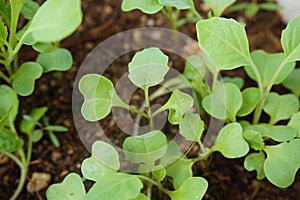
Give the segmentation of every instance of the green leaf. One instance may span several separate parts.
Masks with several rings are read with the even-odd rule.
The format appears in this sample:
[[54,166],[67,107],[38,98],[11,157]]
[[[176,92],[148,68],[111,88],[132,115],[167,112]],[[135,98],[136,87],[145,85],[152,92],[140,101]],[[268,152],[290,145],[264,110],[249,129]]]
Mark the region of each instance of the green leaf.
[[161,5],[165,6],[174,7],[178,9],[188,9],[193,7],[194,5],[192,0],[158,0]]
[[297,17],[289,22],[286,28],[282,33],[281,42],[287,62],[299,61],[300,59],[300,37],[298,37],[300,33],[300,16]]
[[[263,86],[266,87],[268,86],[273,76],[277,70],[280,64],[284,59],[284,54],[282,53],[270,54],[262,50],[257,50],[252,52],[251,53],[251,57],[253,61],[256,66],[262,80]],[[295,67],[295,62],[291,62],[291,63],[286,64],[279,74],[274,83],[275,84],[279,84],[292,72]],[[245,66],[245,69],[250,78],[256,81],[257,81],[257,78],[254,72],[250,66]]]
[[27,34],[27,36],[26,36],[24,41],[22,42],[27,45],[32,45],[36,43],[37,42],[35,38],[33,38],[32,34],[27,32],[28,28],[30,25],[31,21],[29,21],[22,29],[17,32],[16,37],[18,40],[22,40],[20,39],[25,35],[23,34]]
[[200,200],[205,194],[208,187],[208,183],[204,178],[198,177],[189,177],[191,178],[187,178],[180,187],[180,188],[171,193],[170,197],[171,195],[172,200]]
[[142,183],[136,176],[122,173],[112,173],[114,174],[109,174],[105,176],[100,180],[96,182],[87,194],[85,198],[83,198],[87,200],[90,199],[97,199],[106,200],[121,199],[119,198],[126,199],[134,198],[137,197],[140,193],[141,188],[142,190],[143,185]]
[[83,96],[84,96],[85,100],[82,106],[81,112],[84,118],[89,121],[97,121],[102,119],[106,117],[110,113],[113,106],[127,107],[122,104],[124,104],[117,95],[115,91],[113,83],[105,77],[97,74],[88,74],[81,78],[79,85],[79,89]]
[[0,14],[6,22],[8,24],[10,24],[11,13],[10,6],[7,2],[6,0],[0,0]]
[[180,150],[178,144],[174,141],[170,141],[167,147],[167,151],[166,152],[160,160],[160,164],[164,166],[168,166],[172,164],[178,160],[179,157],[180,159],[183,155],[183,154]]
[[225,9],[234,3],[237,0],[204,0],[204,2],[210,6],[213,11],[214,16],[221,16]]
[[207,70],[203,63],[201,58],[199,56],[193,55],[189,57],[188,57],[185,63],[185,65],[183,75],[186,79],[191,80],[198,80],[198,79],[202,80],[206,74]]
[[266,101],[264,105],[263,109],[270,117],[270,124],[276,124],[278,121],[283,120],[289,119],[292,115],[298,111],[299,111],[299,102],[298,98],[294,95],[291,94],[279,95],[277,93],[271,92],[267,97]]
[[9,117],[12,109],[9,110],[9,111],[0,118],[0,131],[3,130],[3,129],[8,122]]
[[167,167],[166,166],[167,175],[173,178],[173,185],[175,189],[177,189],[183,184],[186,179],[193,176],[192,167],[192,165],[195,163],[191,160],[187,159],[178,159],[173,163]]
[[246,156],[248,157],[245,158],[244,165],[245,169],[248,171],[252,171],[256,170],[257,172],[257,176],[256,176],[258,180],[261,180],[266,177],[265,176],[264,168],[265,156],[263,152],[258,152],[260,153],[252,153]]
[[296,139],[289,142],[289,143],[285,142],[278,145],[272,146],[266,146],[264,150],[267,154],[267,158],[264,164],[264,168],[267,179],[272,183],[278,187],[285,188],[291,185],[295,178],[296,173],[300,166],[300,156],[299,152],[300,146],[300,139]]
[[78,27],[81,23],[82,19],[81,2],[80,0],[71,0],[67,1],[55,0],[47,0],[38,10],[34,16],[30,25],[26,33],[31,33],[33,37],[36,41],[43,42],[52,42],[59,41],[65,38],[74,32]]
[[55,50],[55,47],[51,44],[53,43],[38,42],[34,44],[33,43],[32,48],[35,50],[41,53],[48,53]]
[[0,95],[1,99],[0,108],[0,118],[4,117],[9,111],[11,108],[11,111],[8,119],[9,123],[10,124],[14,123],[14,121],[18,113],[19,105],[19,101],[16,92],[9,87],[5,85],[0,85]]
[[300,122],[299,124],[300,120],[300,112],[296,112],[298,113],[293,114],[288,124],[288,126],[295,128],[298,132],[298,136],[296,136],[300,138]]
[[168,65],[167,67],[168,61],[168,57],[161,52],[158,48],[147,48],[149,49],[144,49],[143,51],[136,53],[131,62],[130,62],[128,66],[129,70],[129,74],[128,76],[132,83],[134,84],[145,91],[148,88],[156,85],[163,81],[164,77],[167,73],[169,69]]
[[162,158],[165,153],[167,150],[167,139],[165,135],[160,131],[156,130],[150,132],[143,135],[127,137],[124,142],[123,144],[123,148],[125,155],[129,161],[136,163],[145,163],[149,168],[151,171],[154,166],[156,160]]
[[46,192],[47,199],[50,200],[55,200],[59,199],[68,200],[81,200],[85,197],[86,193],[85,188],[80,176],[74,173],[72,173],[65,177],[65,178],[63,182],[62,183],[54,184],[49,187]]
[[251,130],[245,130],[247,131],[243,132],[243,138],[246,140],[250,147],[254,149],[255,150],[262,150],[264,147],[264,142],[262,136],[259,132]]
[[97,181],[101,180],[105,175],[110,173],[114,173],[118,171],[120,167],[119,155],[115,148],[109,144],[101,141],[98,141],[93,144],[92,149],[92,157],[88,158],[83,161],[81,169],[82,173],[85,178],[90,180]]
[[150,200],[147,196],[142,193],[140,193],[137,197],[129,199],[132,200]]
[[168,119],[171,124],[178,124],[180,123],[185,112],[190,109],[193,105],[193,98],[187,94],[184,93],[176,89],[172,94],[168,101],[166,103],[163,107],[166,111],[167,109],[169,110]]
[[203,122],[198,114],[186,113],[179,125],[180,134],[187,140],[190,141],[194,141],[199,143],[200,145],[201,143],[201,137],[204,130],[204,122]]
[[0,44],[3,45],[3,41],[6,41],[8,34],[7,28],[1,18],[0,21]]
[[14,132],[10,130],[4,129],[0,131],[0,149],[9,152],[14,152],[21,148],[22,147],[24,143],[23,140],[18,137],[17,133]]
[[251,3],[247,4],[247,5],[245,9],[245,16],[251,18],[255,16],[258,12],[260,10],[260,6],[256,3]]
[[35,85],[35,80],[41,77],[42,73],[43,73],[43,69],[41,65],[35,62],[27,62],[23,63],[16,73],[12,76],[12,85],[14,89],[19,95],[24,96],[28,96],[33,93]]
[[33,111],[32,109],[29,115],[34,121],[22,120],[21,123],[20,127],[21,131],[22,132],[26,134],[31,135],[33,132],[37,122],[44,116],[48,109],[47,107],[42,107],[38,108],[34,108]]
[[160,182],[165,178],[166,174],[166,169],[159,165],[157,166],[155,166],[153,170],[152,174],[155,179]]
[[242,105],[237,114],[239,116],[245,116],[249,114],[254,110],[261,99],[261,97],[260,92],[258,88],[249,87],[242,91],[243,102]]
[[52,132],[47,133],[49,134],[49,137],[51,141],[55,146],[55,147],[59,148],[60,147],[60,143],[58,139],[54,133]]
[[158,1],[159,0],[137,0],[139,1],[133,0],[123,0],[122,3],[122,11],[128,12],[134,9],[138,9],[147,14],[153,14],[159,12],[163,7],[163,5],[160,5]]
[[42,130],[38,129],[39,130],[34,130],[32,136],[32,141],[35,143],[39,142],[42,138],[43,137],[43,133]]
[[198,40],[201,48],[203,52],[209,56],[209,57],[217,67],[219,71],[222,70],[229,70],[237,68],[241,66],[248,65],[250,61],[249,47],[247,38],[244,26],[238,22],[232,19],[228,19],[216,17],[206,20],[201,20],[196,24]]
[[225,119],[229,118],[232,122],[236,121],[236,116],[242,105],[242,94],[237,86],[231,83],[226,83],[225,82],[224,87],[220,87],[216,90],[210,95],[204,98],[202,102],[203,108],[211,115],[219,119]]
[[67,132],[68,130],[69,129],[63,126],[53,125],[51,125],[44,128],[44,129],[48,131],[61,132]]
[[235,85],[240,89],[242,89],[244,85],[244,79],[243,79],[240,77],[222,77],[223,84],[224,83],[231,83]]
[[291,73],[290,74],[283,82],[283,86],[292,91],[294,95],[296,95],[299,99],[300,95],[300,86],[299,88],[300,82],[300,78],[299,80],[300,74],[300,70],[298,67],[297,69],[293,69],[295,70]]
[[270,3],[266,2],[268,3],[262,3],[258,6],[260,6],[260,10],[261,9],[269,11],[278,11],[282,9],[283,8],[275,3],[271,2]]
[[224,157],[229,158],[238,158],[243,156],[247,154],[249,150],[249,147],[247,143],[244,139],[242,133],[243,131],[241,125],[238,123],[231,123],[222,128],[218,136],[214,146],[212,148],[213,151],[219,151]]
[[43,71],[44,73],[56,70],[60,71],[64,71],[68,70],[72,67],[73,61],[71,53],[66,49],[59,48],[55,48],[50,52],[42,53],[37,57],[36,62],[40,64],[43,68]]
[[32,19],[39,8],[40,7],[38,3],[32,0],[27,0],[23,6],[21,12],[25,19],[31,20]]
[[261,124],[257,125],[251,125],[246,127],[245,130],[250,130],[255,131],[260,133],[262,137],[270,138],[274,140],[274,141],[281,142],[288,141],[296,137],[297,135],[297,131],[295,128],[287,126],[275,126],[267,124]]

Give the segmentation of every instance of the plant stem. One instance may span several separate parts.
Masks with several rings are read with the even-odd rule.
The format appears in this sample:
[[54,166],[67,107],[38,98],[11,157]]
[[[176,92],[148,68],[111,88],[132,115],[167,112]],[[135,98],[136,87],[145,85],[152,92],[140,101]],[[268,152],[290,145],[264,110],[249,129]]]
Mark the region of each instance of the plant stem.
[[0,78],[2,78],[4,80],[9,84],[11,83],[10,78],[9,80],[9,76],[8,78],[1,70],[0,73]]
[[135,175],[140,179],[146,181],[149,183],[151,183],[151,184],[156,186],[159,190],[165,193],[170,196],[171,195],[171,191],[167,189],[166,189],[162,186],[160,182],[157,182],[150,178],[142,175]]
[[145,98],[145,107],[147,111],[147,113],[149,117],[149,124],[152,131],[154,129],[153,118],[151,108],[149,97],[149,89],[148,87],[144,90]]
[[148,119],[150,119],[150,117],[145,113],[132,106],[128,106],[127,109],[130,111],[140,115]]

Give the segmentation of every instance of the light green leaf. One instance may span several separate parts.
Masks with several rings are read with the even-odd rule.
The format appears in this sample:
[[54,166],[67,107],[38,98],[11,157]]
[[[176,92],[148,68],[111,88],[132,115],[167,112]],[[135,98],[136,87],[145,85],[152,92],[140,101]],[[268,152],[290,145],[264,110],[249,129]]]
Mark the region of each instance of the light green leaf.
[[193,55],[189,57],[188,57],[185,63],[185,66],[183,74],[184,77],[189,80],[198,80],[198,79],[202,80],[206,74],[207,70],[203,63],[201,58],[199,56]]
[[85,197],[86,193],[84,185],[80,176],[74,173],[71,173],[66,177],[62,183],[54,184],[52,185],[47,189],[46,194],[48,200],[55,200],[59,199],[68,200],[81,200]]
[[[256,66],[262,80],[263,86],[267,87],[278,68],[280,64],[284,59],[284,54],[282,53],[270,54],[262,50],[258,50],[251,52],[251,57]],[[292,72],[295,67],[295,62],[291,62],[291,63],[286,64],[282,70],[279,74],[274,83],[275,84],[279,84]],[[245,66],[245,69],[250,78],[256,81],[257,81],[257,78],[254,72],[250,66]]]
[[300,59],[300,36],[299,38],[300,30],[300,16],[297,17],[289,22],[286,28],[282,33],[281,42],[284,52],[287,62],[299,61]]
[[87,194],[85,198],[82,199],[86,200],[99,199],[103,200],[107,200],[120,199],[120,197],[123,199],[129,199],[137,197],[140,193],[141,188],[142,189],[143,185],[142,183],[136,176],[128,174],[120,173],[112,173],[114,174],[109,174],[105,176],[100,180],[96,182]]
[[208,187],[208,183],[204,178],[200,177],[189,177],[191,178],[187,178],[180,187],[180,188],[171,193],[170,197],[171,195],[172,200],[200,200],[204,196],[206,192]]
[[166,152],[160,160],[160,164],[164,166],[168,166],[172,164],[178,160],[179,157],[180,159],[183,155],[183,154],[180,150],[178,144],[174,141],[170,141],[167,147],[167,151]]
[[152,86],[154,86],[158,84],[163,81],[164,77],[167,73],[169,69],[168,65],[167,67],[168,61],[168,56],[164,55],[158,48],[147,48],[149,49],[144,49],[143,51],[136,53],[132,60],[129,64],[128,66],[129,70],[129,74],[128,76],[132,83],[144,90]]
[[242,107],[239,110],[237,114],[239,116],[245,116],[249,114],[255,109],[257,104],[258,104],[261,99],[261,97],[260,92],[258,88],[250,87],[242,91],[242,95],[243,99]]
[[35,62],[26,62],[22,64],[18,70],[12,77],[12,84],[13,88],[19,95],[23,96],[27,96],[33,93],[35,85],[35,80],[41,77],[42,73],[43,73],[43,69],[41,65]]
[[298,113],[293,114],[288,124],[288,126],[295,128],[298,132],[298,136],[296,136],[300,138],[300,112],[296,112]]
[[7,113],[2,116],[1,115],[0,122],[0,131],[3,130],[3,129],[8,122],[9,117],[12,109],[11,109],[7,111]]
[[258,152],[260,153],[252,153],[246,156],[248,157],[245,158],[244,165],[245,169],[248,171],[252,171],[256,170],[257,172],[257,176],[256,176],[258,180],[261,180],[266,177],[265,176],[264,168],[265,156],[263,152]]
[[178,9],[188,9],[194,6],[193,1],[191,0],[158,0],[161,5],[166,6],[174,7]]
[[38,130],[34,130],[32,136],[32,141],[35,143],[39,142],[42,138],[43,136],[43,131],[39,129]]
[[244,79],[243,79],[240,77],[222,77],[223,84],[224,83],[231,83],[235,85],[240,89],[242,89],[244,85]]
[[166,169],[164,168],[160,165],[156,166],[155,166],[153,170],[152,174],[155,179],[160,182],[165,178],[166,174]]
[[214,17],[207,20],[200,20],[196,26],[197,30],[197,34],[200,47],[205,54],[207,54],[217,67],[219,71],[222,70],[229,70],[237,68],[241,66],[248,65],[250,58],[249,47],[247,38],[244,26],[238,22],[232,19],[228,19],[216,17]]
[[238,158],[243,156],[247,154],[249,150],[249,147],[247,143],[244,139],[242,135],[243,130],[242,129],[241,125],[238,123],[231,123],[222,128],[218,136],[214,146],[212,148],[213,151],[219,151],[224,157],[229,158]]
[[132,200],[150,200],[147,196],[142,193],[140,193],[137,197],[129,199]]
[[253,2],[255,3],[248,3],[245,9],[245,13],[244,11],[246,17],[252,18],[253,17],[257,14],[260,9],[260,7],[257,3]]
[[0,21],[0,44],[3,45],[3,41],[6,41],[8,34],[7,28],[1,18]]
[[251,125],[246,127],[245,130],[251,130],[260,133],[262,137],[265,137],[273,139],[275,141],[279,142],[288,141],[296,137],[297,135],[297,131],[295,128],[287,126],[275,126],[267,124],[260,124],[258,125]]
[[163,7],[163,5],[160,5],[158,1],[158,0],[123,0],[122,3],[122,11],[128,12],[129,11],[136,9],[138,9],[147,14],[152,14],[156,13],[162,9]]
[[266,146],[264,150],[267,154],[267,158],[264,164],[264,168],[267,179],[272,183],[278,187],[285,188],[289,186],[293,183],[296,174],[300,166],[300,156],[299,152],[300,146],[300,139],[295,139],[287,143],[286,142],[273,146]]
[[190,141],[194,141],[199,143],[200,145],[201,143],[201,137],[204,130],[204,122],[203,122],[198,114],[186,113],[179,125],[180,134],[187,140]]
[[27,0],[23,6],[21,12],[25,19],[31,20],[32,19],[39,8],[40,7],[38,3],[32,0]]
[[48,132],[49,136],[49,137],[51,141],[55,146],[55,147],[59,148],[60,147],[60,143],[58,139],[54,133],[52,132]]
[[67,1],[55,0],[47,0],[38,10],[34,16],[30,25],[26,33],[31,33],[33,37],[36,41],[43,42],[52,42],[59,41],[65,38],[74,32],[78,27],[81,23],[82,19],[81,2],[80,0],[71,0]]
[[187,94],[184,93],[176,89],[172,94],[168,101],[166,103],[163,107],[166,111],[167,109],[169,110],[168,119],[171,124],[178,124],[180,123],[185,112],[191,108],[193,104],[193,98]]
[[225,9],[234,3],[237,0],[204,0],[204,2],[210,6],[213,11],[214,16],[221,16]]
[[24,143],[23,140],[18,137],[17,133],[14,132],[10,130],[4,129],[0,131],[0,149],[9,152],[14,152],[21,148],[22,147]]
[[31,111],[29,115],[34,121],[30,121],[23,119],[20,126],[21,132],[22,132],[29,135],[32,134],[36,125],[36,121],[37,122],[44,116],[48,109],[48,107],[41,107],[39,108],[35,108],[32,110]]
[[53,125],[51,125],[46,127],[45,126],[44,130],[58,132],[67,132],[68,130],[69,129],[63,126]]
[[297,69],[293,69],[295,70],[291,73],[290,74],[283,82],[283,86],[292,91],[294,95],[296,95],[299,99],[300,95],[300,86],[299,88],[300,82],[300,70],[298,67]]
[[262,136],[259,132],[251,130],[245,130],[247,131],[243,132],[243,138],[246,140],[250,147],[254,149],[255,150],[262,150],[264,147],[264,142]]
[[21,39],[24,35],[25,33],[26,35],[26,37],[24,41],[22,42],[27,45],[32,45],[36,43],[37,42],[35,38],[33,38],[32,34],[27,32],[29,26],[31,22],[30,20],[22,29],[17,32],[16,37],[18,40],[22,40]]
[[14,123],[14,121],[18,113],[19,105],[19,100],[17,95],[16,92],[9,87],[5,85],[0,85],[0,95],[1,99],[0,108],[0,118],[4,117],[8,112],[11,108],[11,111],[8,120],[10,124]]
[[129,161],[136,163],[145,163],[149,168],[149,170],[152,170],[154,166],[156,160],[163,157],[167,150],[167,139],[165,135],[160,131],[156,130],[150,132],[143,135],[127,137],[124,142],[123,144],[123,148],[125,155]]
[[204,98],[202,102],[203,108],[211,115],[219,119],[225,119],[229,118],[232,122],[236,121],[236,115],[237,113],[240,109],[242,105],[242,94],[237,86],[231,83],[226,83],[225,82],[224,87],[220,87],[216,90],[210,95]]
[[299,102],[298,98],[294,95],[290,94],[281,95],[281,96],[276,93],[273,92],[268,95],[265,103],[263,109],[270,117],[270,124],[276,124],[278,121],[283,120],[289,119],[292,115],[298,111],[299,111]]
[[195,163],[191,160],[187,159],[178,159],[173,163],[167,167],[166,166],[167,175],[173,178],[173,185],[175,189],[178,189],[183,183],[186,179],[193,176],[192,167],[192,165]]
[[121,100],[117,95],[115,91],[113,83],[105,77],[97,74],[89,74],[82,77],[79,83],[79,89],[83,96],[84,96],[85,100],[82,106],[81,112],[84,118],[89,121],[97,121],[102,119],[106,117],[110,113],[113,106],[118,106],[127,108]]
[[71,68],[73,63],[72,55],[71,54],[67,49],[57,48],[55,50],[54,48],[51,52],[43,53],[39,54],[39,55],[36,60],[36,62],[40,64],[43,68],[44,73],[49,72],[55,70],[61,71],[65,71]]
[[34,44],[33,43],[32,48],[35,50],[41,53],[48,53],[55,50],[55,47],[51,44],[53,43],[38,42]]

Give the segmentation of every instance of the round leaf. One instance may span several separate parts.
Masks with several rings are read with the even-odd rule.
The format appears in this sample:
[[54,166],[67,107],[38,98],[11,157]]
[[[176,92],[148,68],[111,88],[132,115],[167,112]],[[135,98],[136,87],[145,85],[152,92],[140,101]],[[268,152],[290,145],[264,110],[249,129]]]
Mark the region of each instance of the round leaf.
[[147,14],[152,14],[156,13],[162,9],[163,7],[163,5],[160,5],[158,1],[159,0],[137,0],[139,1],[133,0],[123,0],[122,3],[122,10],[126,12],[134,9],[138,9]]
[[258,88],[256,88],[250,87],[242,91],[242,95],[243,99],[242,107],[239,110],[237,114],[239,116],[245,116],[249,114],[254,110],[256,106],[259,102],[261,99],[261,97],[260,92]]
[[195,141],[199,143],[200,145],[201,141],[200,140],[203,132],[204,130],[204,123],[201,119],[199,115],[197,114],[186,113],[179,125],[180,133],[186,140],[191,141]]

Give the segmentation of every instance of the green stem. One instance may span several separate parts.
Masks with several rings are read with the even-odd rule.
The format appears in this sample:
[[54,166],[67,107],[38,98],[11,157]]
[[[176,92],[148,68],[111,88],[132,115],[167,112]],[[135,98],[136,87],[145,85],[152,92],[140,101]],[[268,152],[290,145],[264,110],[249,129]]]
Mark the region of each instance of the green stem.
[[203,18],[196,9],[195,6],[192,6],[190,9],[191,12],[196,16],[198,21],[203,19]]
[[144,90],[145,98],[145,107],[147,111],[147,113],[149,117],[149,124],[152,131],[154,129],[153,118],[151,108],[149,97],[149,89],[148,87]]
[[10,78],[9,80],[9,76],[8,78],[1,70],[0,73],[0,78],[2,78],[4,80],[9,84],[11,83]]
[[140,115],[148,119],[150,119],[150,117],[145,113],[132,106],[128,106],[127,109],[130,111]]
[[145,176],[139,175],[135,175],[140,179],[146,181],[149,183],[151,183],[151,184],[156,186],[159,190],[165,193],[170,196],[171,195],[171,191],[166,189],[162,186],[160,182],[157,182],[150,178]]
[[19,51],[24,43],[24,42],[26,38],[30,33],[31,32],[25,32],[19,41],[16,46],[13,50],[14,51],[10,52],[8,59],[8,63],[10,64],[12,62]]

